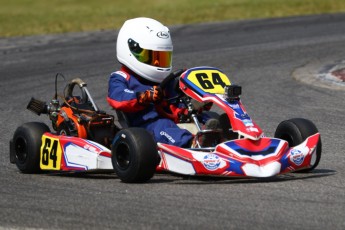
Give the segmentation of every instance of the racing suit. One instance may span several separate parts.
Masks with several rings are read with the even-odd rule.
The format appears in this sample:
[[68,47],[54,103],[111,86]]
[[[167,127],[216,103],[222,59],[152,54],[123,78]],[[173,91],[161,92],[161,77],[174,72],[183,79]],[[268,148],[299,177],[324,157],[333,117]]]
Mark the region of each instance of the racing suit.
[[138,76],[126,67],[122,66],[121,71],[113,72],[110,76],[108,87],[108,93],[107,100],[110,105],[117,110],[123,111],[125,114],[131,126],[144,128],[152,134],[156,142],[159,142],[173,145],[181,147],[189,147],[193,137],[191,133],[185,129],[181,129],[171,120],[163,117],[158,114],[155,108],[154,104],[144,105],[139,104],[136,95],[137,92],[143,92],[152,88],[152,84],[138,80]]

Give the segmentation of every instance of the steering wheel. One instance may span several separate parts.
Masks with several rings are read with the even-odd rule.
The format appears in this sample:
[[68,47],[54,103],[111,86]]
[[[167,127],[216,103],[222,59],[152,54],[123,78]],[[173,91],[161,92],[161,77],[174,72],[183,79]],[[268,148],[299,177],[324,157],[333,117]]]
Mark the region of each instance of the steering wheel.
[[181,69],[179,69],[169,74],[160,84],[160,88],[162,89],[163,93],[167,91],[167,87],[170,85],[172,86],[172,90],[177,94],[170,98],[166,98],[165,100],[169,102],[168,103],[179,98],[183,95],[184,95],[180,88],[179,87],[179,81],[178,79],[185,70]]
[[[179,98],[184,95],[182,91],[181,91],[179,87],[179,83],[178,79],[185,70],[181,69],[180,69],[171,73],[160,83],[160,87],[164,95],[166,91],[167,93],[167,87],[171,85],[172,85],[173,92],[177,94],[170,98],[165,98],[164,101],[165,101],[169,104],[167,105],[171,104],[171,102]],[[168,118],[172,120],[175,120],[176,118],[174,115],[166,112],[161,105],[156,105],[155,107],[157,112],[162,116]]]
[[81,80],[80,78],[75,78],[77,79],[73,79],[66,87],[64,93],[64,97],[67,98],[69,97],[72,98],[74,97],[73,94],[74,87],[77,85],[80,89],[81,91],[81,95],[80,104],[84,104],[88,101],[88,97],[84,87],[86,86],[86,83]]

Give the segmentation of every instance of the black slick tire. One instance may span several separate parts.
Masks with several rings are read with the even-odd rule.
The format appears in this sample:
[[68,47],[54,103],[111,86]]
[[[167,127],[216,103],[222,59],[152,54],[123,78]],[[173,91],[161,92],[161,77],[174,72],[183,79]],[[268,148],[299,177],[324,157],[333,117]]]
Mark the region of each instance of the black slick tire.
[[[300,144],[304,141],[310,136],[314,134],[318,133],[318,129],[316,127],[314,123],[309,120],[302,118],[293,118],[293,119],[282,121],[278,126],[274,135],[274,137],[288,141],[290,147],[296,146]],[[301,170],[297,172],[308,172],[316,168],[320,161],[321,157],[322,148],[321,137],[320,138],[316,148],[316,154],[314,158],[312,158],[311,167]]]
[[113,142],[112,149],[112,162],[114,170],[117,175],[123,182],[128,183],[140,183],[145,182],[152,178],[156,169],[159,159],[156,144],[151,134],[142,128],[127,128],[119,131],[116,135]]
[[13,151],[12,155],[14,156],[14,162],[18,168],[22,173],[38,173],[40,170],[40,149],[42,141],[41,140],[42,135],[46,132],[50,132],[49,128],[46,124],[38,122],[30,122],[22,125],[17,128],[15,132],[11,141],[11,151]]

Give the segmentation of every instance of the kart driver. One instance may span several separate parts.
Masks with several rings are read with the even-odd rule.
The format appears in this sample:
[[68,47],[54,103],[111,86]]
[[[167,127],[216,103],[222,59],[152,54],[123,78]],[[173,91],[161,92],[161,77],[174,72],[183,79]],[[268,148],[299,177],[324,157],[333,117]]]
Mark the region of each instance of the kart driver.
[[[114,108],[124,112],[131,126],[142,127],[152,133],[156,142],[165,143],[182,147],[189,147],[193,136],[190,132],[184,129],[180,129],[173,120],[160,116],[155,108],[155,105],[160,105],[163,96],[159,85],[167,75],[171,74],[172,66],[172,55],[173,47],[169,29],[156,20],[148,18],[134,18],[126,21],[118,33],[117,44],[117,59],[122,65],[120,70],[110,74],[107,102]],[[179,112],[183,112],[183,109],[176,109],[174,115],[176,118]]]

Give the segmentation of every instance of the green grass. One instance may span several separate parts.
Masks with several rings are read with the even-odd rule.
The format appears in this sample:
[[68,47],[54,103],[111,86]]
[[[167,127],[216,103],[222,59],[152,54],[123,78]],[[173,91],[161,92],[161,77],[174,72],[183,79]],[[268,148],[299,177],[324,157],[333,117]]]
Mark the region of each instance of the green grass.
[[17,36],[38,34],[59,33],[74,31],[85,31],[109,29],[116,29],[120,27],[126,19],[142,16],[155,18],[165,24],[170,25],[230,20],[277,17],[326,13],[345,12],[345,0],[0,0],[0,37]]

